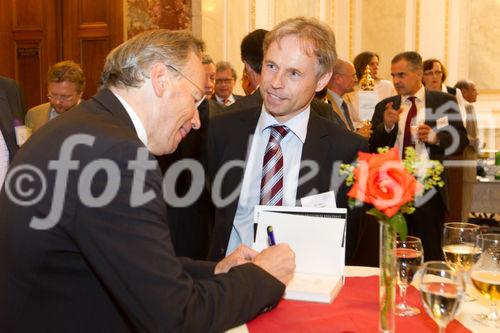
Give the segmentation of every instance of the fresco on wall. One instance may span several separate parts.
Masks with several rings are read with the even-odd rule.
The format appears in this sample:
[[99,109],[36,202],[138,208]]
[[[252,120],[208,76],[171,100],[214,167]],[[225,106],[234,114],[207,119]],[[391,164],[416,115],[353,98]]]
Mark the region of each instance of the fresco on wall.
[[192,11],[192,0],[127,0],[127,38],[130,38],[141,32],[148,30],[161,28],[174,30],[191,29]]

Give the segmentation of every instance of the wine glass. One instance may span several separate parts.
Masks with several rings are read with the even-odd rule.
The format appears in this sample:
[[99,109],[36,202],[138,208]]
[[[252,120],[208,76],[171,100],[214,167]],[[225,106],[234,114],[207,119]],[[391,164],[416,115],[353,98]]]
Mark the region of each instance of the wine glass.
[[421,241],[418,237],[408,236],[405,241],[398,239],[396,242],[395,255],[397,262],[398,277],[397,281],[400,293],[401,301],[396,307],[395,311],[397,316],[411,316],[419,314],[420,310],[416,307],[408,305],[406,301],[406,293],[408,285],[412,280],[414,275],[421,265],[423,261],[423,250]]
[[463,275],[451,267],[446,262],[440,261],[429,261],[424,264],[419,272],[420,278],[420,282],[419,289],[422,302],[427,313],[437,324],[439,328],[439,333],[444,333],[447,325],[454,317],[457,312],[462,300],[465,287],[463,279]]
[[482,253],[477,263],[471,268],[471,278],[473,286],[479,291],[479,293],[489,299],[490,303],[490,312],[487,314],[481,314],[474,316],[476,320],[488,326],[500,327],[500,318],[496,308],[496,301],[500,299],[500,234],[483,234],[478,236],[477,244],[482,249]]
[[[445,223],[444,228],[442,242],[442,248],[446,262],[456,270],[465,275],[466,282],[469,282],[469,273],[472,266],[478,260],[481,253],[481,248],[476,245],[477,236],[480,234],[480,230],[479,226],[472,223],[452,222],[450,223]],[[466,293],[466,302],[474,299]]]

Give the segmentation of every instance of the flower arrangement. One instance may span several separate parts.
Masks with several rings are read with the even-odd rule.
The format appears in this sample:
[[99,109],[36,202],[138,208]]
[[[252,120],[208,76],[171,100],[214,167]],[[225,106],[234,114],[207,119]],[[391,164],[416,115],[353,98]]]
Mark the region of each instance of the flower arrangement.
[[341,164],[340,169],[340,174],[347,174],[346,185],[351,186],[350,190],[347,194],[351,208],[362,202],[373,205],[373,207],[366,212],[382,222],[388,224],[399,234],[401,238],[405,239],[407,234],[406,222],[403,214],[411,214],[415,211],[414,203],[415,199],[431,188],[445,186],[440,176],[444,169],[439,161],[419,159],[413,147],[406,147],[405,152],[405,160],[400,160],[398,147],[388,148],[378,148],[378,153],[369,153],[359,152],[357,161],[353,164]]
[[445,186],[440,176],[444,169],[442,164],[438,161],[420,159],[413,147],[406,147],[405,152],[405,160],[400,160],[398,147],[388,148],[378,148],[378,153],[371,153],[358,152],[358,160],[352,165],[343,163],[340,167],[340,175],[347,175],[346,184],[351,187],[347,194],[351,208],[364,202],[373,206],[366,213],[374,216],[382,223],[380,251],[380,319],[379,324],[381,332],[390,332],[394,330],[395,275],[395,262],[393,254],[396,233],[404,240],[407,235],[407,227],[404,214],[412,214],[415,210],[415,200],[422,196],[431,188]]

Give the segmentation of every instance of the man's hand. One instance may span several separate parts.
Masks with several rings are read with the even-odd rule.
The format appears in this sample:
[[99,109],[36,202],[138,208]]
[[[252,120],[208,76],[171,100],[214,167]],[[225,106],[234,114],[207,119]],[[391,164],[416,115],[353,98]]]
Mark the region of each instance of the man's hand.
[[214,270],[214,274],[226,273],[233,267],[239,265],[251,262],[258,254],[258,252],[244,245],[240,245],[236,250],[219,262],[217,264]]
[[418,126],[417,131],[417,139],[423,142],[435,145],[436,144],[438,143],[438,138],[436,134],[432,129],[431,127],[425,124],[422,124]]
[[395,124],[399,122],[399,117],[403,110],[404,109],[400,108],[397,110],[393,109],[393,102],[390,102],[386,104],[384,114],[384,122],[385,126],[388,130],[393,128]]
[[286,285],[291,281],[295,268],[295,255],[287,243],[282,243],[269,247],[261,252],[255,257],[253,263],[265,270]]

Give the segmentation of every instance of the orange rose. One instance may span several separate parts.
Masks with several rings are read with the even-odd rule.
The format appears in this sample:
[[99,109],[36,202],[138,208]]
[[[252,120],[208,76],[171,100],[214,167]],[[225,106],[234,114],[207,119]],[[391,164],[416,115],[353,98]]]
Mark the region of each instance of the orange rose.
[[401,206],[413,200],[416,193],[421,190],[422,186],[408,170],[404,166],[399,156],[398,148],[394,147],[385,153],[379,154],[371,154],[360,152],[358,155],[358,165],[354,170],[354,177],[355,181],[348,194],[349,197],[371,204],[380,211],[390,218],[397,213]]

